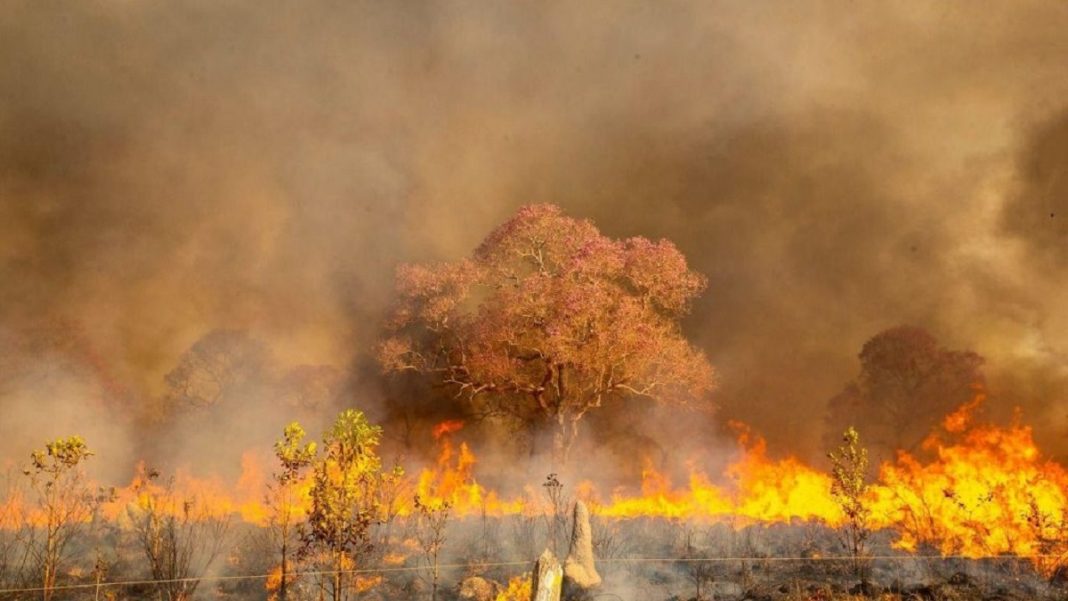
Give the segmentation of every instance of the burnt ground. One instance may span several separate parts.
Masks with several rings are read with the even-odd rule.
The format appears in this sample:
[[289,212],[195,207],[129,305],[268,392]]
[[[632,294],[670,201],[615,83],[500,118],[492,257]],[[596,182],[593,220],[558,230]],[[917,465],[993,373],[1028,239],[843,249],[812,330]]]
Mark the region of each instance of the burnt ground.
[[[872,536],[864,585],[843,555],[837,532],[819,524],[804,523],[745,526],[649,518],[620,520],[592,517],[592,543],[603,585],[585,595],[585,600],[660,601],[716,600],[721,601],[822,601],[875,598],[884,600],[967,601],[1068,600],[1068,580],[1044,577],[1027,559],[1014,557],[971,559],[909,554],[893,548],[894,532],[878,532]],[[513,601],[514,597],[498,597],[510,580],[529,575],[534,559],[551,543],[550,522],[543,516],[454,518],[449,524],[441,559],[438,601]],[[116,601],[160,598],[137,543],[117,528],[79,540],[59,584],[87,587],[62,591],[61,599],[98,599],[93,584],[93,563],[98,558],[106,564],[106,582],[145,580],[139,583],[104,587],[99,598]],[[412,524],[399,520],[378,533],[380,544],[358,560],[365,589],[349,599],[380,601],[430,599],[430,570],[417,545]],[[208,570],[191,570],[191,577],[204,577],[193,598],[242,601],[268,598],[264,576],[278,564],[266,530],[248,525],[235,525],[228,535],[227,550]],[[320,599],[320,580],[315,574],[295,577],[289,601]],[[566,557],[568,523],[557,522],[556,556]],[[0,593],[0,600],[40,598],[38,593]],[[295,569],[313,571],[324,567],[307,561]],[[22,586],[38,586],[30,571]]]
[[[709,524],[660,519],[605,520],[593,518],[594,545],[603,584],[585,598],[630,601],[686,601],[699,599],[733,601],[780,601],[858,599],[957,601],[1004,601],[1038,599],[1068,599],[1068,588],[1038,573],[1029,560],[1013,557],[973,559],[910,554],[893,548],[894,532],[875,532],[869,545],[872,559],[862,565],[867,578],[857,577],[849,560],[844,560],[837,534],[827,527],[809,523],[758,525],[737,528],[727,524]],[[506,518],[498,520],[467,520],[454,526],[451,562],[461,566],[443,571],[444,592],[438,599],[479,599],[475,596],[461,596],[459,589],[462,580],[475,576],[503,586],[512,578],[530,571],[522,561],[537,554],[538,540],[546,540],[543,525],[526,518]],[[387,599],[420,598],[426,588],[419,576],[391,577],[364,598]],[[490,557],[505,558],[520,565],[495,565]],[[566,555],[566,544],[557,541],[558,556]]]

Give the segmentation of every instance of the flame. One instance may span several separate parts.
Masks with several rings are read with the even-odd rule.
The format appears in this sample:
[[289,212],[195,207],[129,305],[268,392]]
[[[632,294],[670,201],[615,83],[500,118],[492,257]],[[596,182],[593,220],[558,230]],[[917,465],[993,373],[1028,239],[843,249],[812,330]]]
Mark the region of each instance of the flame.
[[[262,526],[267,525],[270,512],[264,501],[267,484],[262,463],[254,452],[245,452],[241,458],[241,474],[233,484],[228,484],[219,477],[200,478],[195,476],[186,468],[176,470],[173,481],[165,484],[151,474],[143,462],[138,464],[133,478],[128,485],[113,489],[112,498],[101,507],[101,514],[111,520],[121,522],[131,509],[144,508],[152,498],[194,502],[199,516],[217,518],[224,518],[235,514],[246,522]],[[163,511],[177,511],[183,503],[168,503]]]
[[[1031,428],[1015,423],[1007,427],[972,425],[972,415],[978,403],[972,402],[945,418],[945,433],[933,433],[923,444],[936,457],[926,463],[903,451],[894,463],[884,464],[880,470],[879,483],[872,488],[868,504],[877,526],[896,529],[900,535],[895,546],[908,551],[931,549],[946,554],[979,557],[1006,554],[1030,556],[1051,552],[1047,542],[1053,538],[1066,541],[1068,500],[1068,470],[1042,456],[1034,442]],[[1049,529],[1065,530],[1052,538]],[[1036,564],[1042,564],[1042,558],[1036,558]]]
[[269,572],[265,581],[265,590],[271,593],[268,598],[271,599],[275,599],[276,597],[275,593],[280,589],[282,580],[282,566],[280,564],[273,567]]
[[383,557],[383,563],[388,566],[397,566],[404,565],[407,560],[407,556],[404,554],[396,552],[388,552]]
[[831,482],[829,476],[806,466],[793,457],[773,461],[767,455],[766,440],[751,433],[744,424],[733,423],[742,452],[741,458],[726,469],[723,479],[729,483],[725,486],[716,485],[707,474],[696,468],[691,468],[688,485],[684,488],[673,488],[669,478],[657,471],[649,460],[644,462],[640,497],[616,493],[607,504],[599,502],[594,495],[595,487],[588,483],[581,489],[592,503],[594,512],[605,517],[651,517],[697,519],[730,519],[739,523],[789,521],[796,519],[819,520],[834,524],[841,520],[840,512],[830,493]]
[[[893,530],[897,549],[979,557],[1005,554],[1020,556],[1067,556],[1068,542],[1068,469],[1044,457],[1035,443],[1031,428],[1016,421],[1003,427],[978,422],[975,416],[984,399],[979,395],[944,418],[940,428],[923,443],[923,456],[900,452],[895,460],[884,464],[864,500],[872,528]],[[650,460],[644,460],[640,485],[631,490],[617,489],[604,493],[591,481],[576,485],[576,496],[587,501],[594,513],[607,518],[654,518],[725,521],[735,525],[810,520],[837,526],[844,519],[831,493],[831,476],[792,457],[772,458],[765,440],[736,422],[739,457],[716,475],[691,464],[686,482],[676,484]],[[141,464],[127,486],[116,488],[99,515],[120,524],[153,498],[194,499],[203,517],[237,516],[250,524],[269,525],[279,500],[268,497],[271,469],[265,455],[248,451],[241,458],[241,475],[231,482],[217,477],[199,478],[186,469],[178,470],[167,487]],[[439,449],[434,462],[403,483],[405,491],[416,493],[424,504],[449,507],[452,517],[528,515],[544,512],[544,494],[534,486],[510,497],[484,486],[475,478],[479,460],[467,443],[453,439],[464,423],[446,420],[432,430]],[[0,504],[0,528],[15,528],[22,524],[43,525],[43,515],[24,490],[13,489]],[[308,512],[311,478],[293,484],[283,501],[295,522]],[[397,541],[384,557],[386,565],[402,565],[417,546],[411,540]],[[397,501],[397,516],[410,516],[416,509],[407,492]],[[1049,572],[1056,562],[1035,558],[1036,567]]]
[[[420,472],[416,482],[415,491],[422,501],[439,506],[447,503],[454,515],[463,516],[483,514],[496,516],[521,513],[525,504],[522,498],[503,500],[496,492],[487,490],[476,481],[473,474],[477,459],[466,443],[462,441],[457,449],[449,435],[462,427],[462,422],[442,422],[433,430],[440,447],[435,465]],[[405,505],[401,513],[408,514],[413,508]]]
[[369,576],[357,575],[355,578],[355,588],[357,593],[364,593],[380,585],[384,579],[382,575]]
[[454,433],[463,428],[464,424],[463,420],[448,420],[438,423],[433,429],[433,436],[436,441],[445,435]]
[[506,588],[497,594],[494,601],[526,601],[532,598],[532,581],[529,575],[511,577]]

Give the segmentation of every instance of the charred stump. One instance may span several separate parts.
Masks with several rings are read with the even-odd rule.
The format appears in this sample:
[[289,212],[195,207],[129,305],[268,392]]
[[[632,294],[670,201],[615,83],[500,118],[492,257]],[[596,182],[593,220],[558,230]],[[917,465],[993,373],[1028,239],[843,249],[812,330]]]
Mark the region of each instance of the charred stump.
[[532,593],[531,601],[561,601],[563,571],[558,561],[550,549],[546,549],[536,562],[534,569],[531,589]]

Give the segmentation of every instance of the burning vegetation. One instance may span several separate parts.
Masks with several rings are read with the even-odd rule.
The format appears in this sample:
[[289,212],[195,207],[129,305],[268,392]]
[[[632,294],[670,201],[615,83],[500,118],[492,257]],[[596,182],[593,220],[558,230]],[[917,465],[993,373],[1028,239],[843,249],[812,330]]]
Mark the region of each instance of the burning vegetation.
[[[235,478],[199,474],[190,466],[164,472],[141,461],[124,487],[88,478],[87,465],[108,460],[77,434],[49,442],[9,479],[0,512],[0,598],[189,600],[193,598],[515,600],[589,597],[594,591],[626,598],[828,599],[840,595],[883,595],[887,598],[997,598],[1063,595],[1068,554],[1068,469],[1041,452],[1021,418],[1001,426],[981,416],[987,393],[977,354],[944,350],[924,330],[897,327],[875,336],[861,351],[861,376],[831,402],[830,424],[846,413],[851,423],[828,448],[826,464],[770,453],[764,437],[735,421],[730,449],[684,457],[631,456],[640,476],[629,482],[600,477],[589,447],[576,447],[585,414],[650,404],[684,419],[705,416],[715,378],[705,356],[683,337],[680,321],[705,284],[672,244],[636,238],[616,242],[549,205],[527,207],[491,234],[470,259],[447,265],[402,268],[397,278],[400,298],[377,355],[389,377],[433,383],[452,414],[425,426],[425,442],[380,426],[363,411],[347,407],[314,439],[298,421],[285,425],[272,448],[248,448]],[[210,416],[237,389],[264,392],[265,351],[236,331],[217,332],[196,343],[168,376],[167,412]],[[305,369],[281,379],[281,391],[303,390],[292,407],[321,412],[338,378],[332,370]],[[506,433],[516,443],[506,460],[485,461],[475,445],[499,449],[484,432]],[[938,399],[955,401],[918,443],[911,439]],[[549,470],[538,475],[543,431],[550,433]],[[868,425],[873,432],[875,463],[869,457]],[[431,449],[430,453],[396,453],[406,448]]]
[[[687,482],[677,484],[648,465],[632,489],[603,490],[592,480],[565,486],[556,476],[520,491],[497,491],[480,483],[477,456],[460,438],[464,430],[455,421],[439,429],[437,462],[412,472],[383,464],[377,453],[381,431],[357,411],[343,412],[319,444],[307,443],[298,424],[289,425],[276,446],[274,466],[246,459],[242,477],[231,486],[185,474],[169,478],[142,467],[128,487],[103,488],[84,479],[83,462],[97,459],[78,437],[55,441],[36,453],[23,481],[14,485],[2,508],[6,597],[68,598],[96,594],[98,588],[115,598],[135,598],[149,590],[168,599],[190,599],[198,591],[211,595],[254,594],[246,577],[278,599],[328,598],[452,598],[458,582],[474,577],[509,583],[493,592],[499,600],[531,593],[522,575],[534,549],[549,548],[564,556],[571,502],[584,501],[593,517],[590,543],[608,590],[646,574],[646,560],[663,561],[662,570],[678,570],[704,591],[750,586],[753,592],[779,569],[775,560],[796,562],[779,576],[801,582],[849,582],[848,572],[864,585],[909,588],[904,576],[920,569],[965,574],[969,582],[1010,570],[1017,586],[1058,583],[1068,552],[1068,470],[1042,455],[1025,426],[971,423],[972,403],[946,418],[942,428],[924,442],[924,458],[905,453],[879,467],[876,478],[867,481],[862,438],[851,429],[833,455],[834,467],[829,473],[793,458],[770,459],[761,440],[745,430],[738,435],[738,459],[717,475],[694,469]],[[246,574],[252,561],[266,561],[264,574]]]

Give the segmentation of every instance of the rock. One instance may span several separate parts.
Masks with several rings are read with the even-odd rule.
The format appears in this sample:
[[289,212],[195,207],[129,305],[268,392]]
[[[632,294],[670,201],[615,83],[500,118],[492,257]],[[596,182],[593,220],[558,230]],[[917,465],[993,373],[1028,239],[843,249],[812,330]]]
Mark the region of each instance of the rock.
[[464,579],[460,584],[458,595],[460,599],[476,601],[494,601],[501,588],[500,584],[483,578],[478,576],[473,576]]
[[590,524],[588,510],[582,501],[576,501],[573,516],[573,527],[569,550],[564,566],[564,575],[569,588],[576,588],[584,590],[594,588],[600,585],[602,581],[596,570],[592,546],[592,532]]
[[560,601],[563,577],[563,571],[556,557],[550,550],[546,549],[535,563],[532,584],[532,601]]

